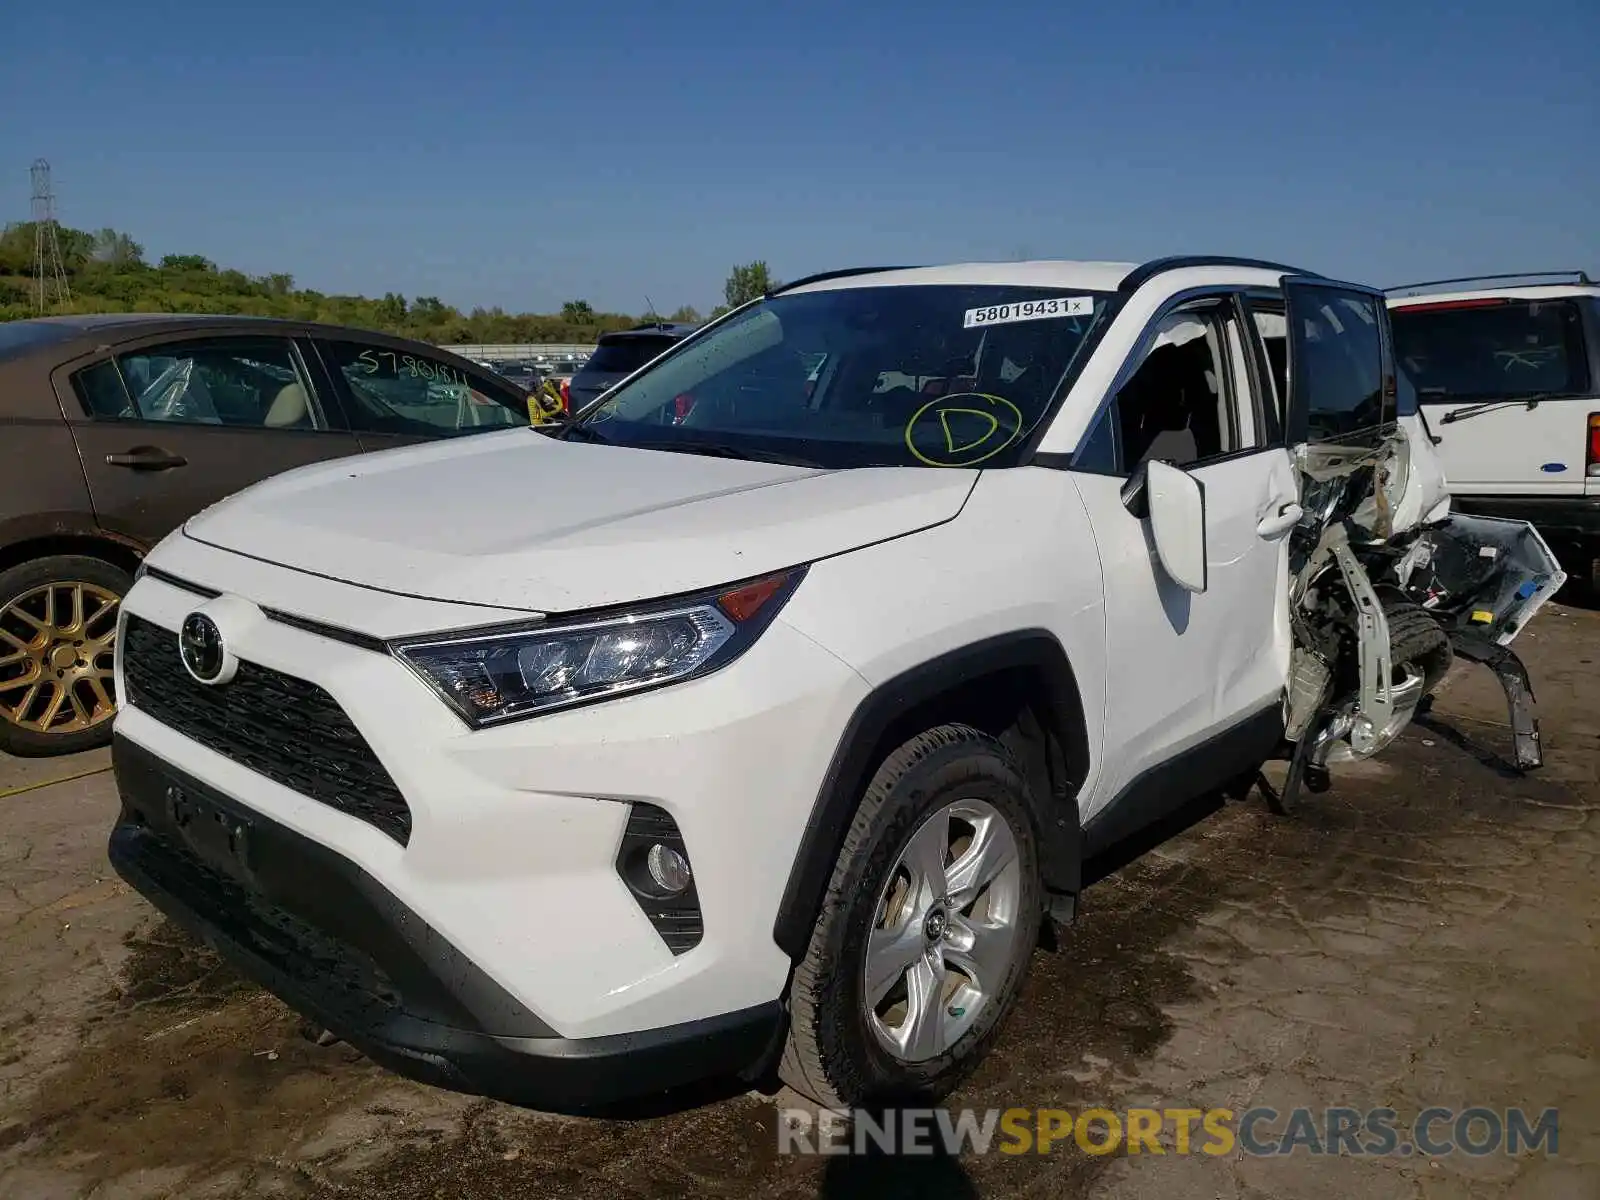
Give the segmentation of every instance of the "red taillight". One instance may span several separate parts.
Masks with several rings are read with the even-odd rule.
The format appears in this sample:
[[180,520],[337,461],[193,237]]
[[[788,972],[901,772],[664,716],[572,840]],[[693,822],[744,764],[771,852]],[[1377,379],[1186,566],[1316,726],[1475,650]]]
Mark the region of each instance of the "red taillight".
[[1588,442],[1586,475],[1600,477],[1600,413],[1590,413],[1588,419]]
[[1444,301],[1416,304],[1405,304],[1396,306],[1396,313],[1408,313],[1481,308],[1502,306],[1513,302],[1508,298],[1498,297]]
[[685,393],[674,397],[674,423],[681,423],[691,412],[696,401],[692,395]]

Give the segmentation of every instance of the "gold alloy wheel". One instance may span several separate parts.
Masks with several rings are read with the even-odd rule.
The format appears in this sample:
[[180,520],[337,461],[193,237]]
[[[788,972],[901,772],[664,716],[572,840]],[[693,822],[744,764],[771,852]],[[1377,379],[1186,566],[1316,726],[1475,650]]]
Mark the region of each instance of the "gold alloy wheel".
[[26,591],[0,609],[0,717],[24,730],[53,735],[79,733],[111,719],[115,712],[113,662],[119,595],[99,585],[74,581],[45,584]]

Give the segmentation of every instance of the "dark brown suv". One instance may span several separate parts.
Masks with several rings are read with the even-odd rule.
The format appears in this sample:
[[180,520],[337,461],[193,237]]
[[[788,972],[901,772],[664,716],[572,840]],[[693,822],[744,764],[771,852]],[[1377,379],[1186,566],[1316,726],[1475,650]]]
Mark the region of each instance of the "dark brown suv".
[[354,329],[256,318],[160,315],[97,315],[0,323],[0,751],[35,756],[83,750],[106,742],[114,709],[112,658],[118,605],[145,550],[200,509],[260,479],[300,465],[422,440],[529,424],[527,392],[464,359],[425,344]]

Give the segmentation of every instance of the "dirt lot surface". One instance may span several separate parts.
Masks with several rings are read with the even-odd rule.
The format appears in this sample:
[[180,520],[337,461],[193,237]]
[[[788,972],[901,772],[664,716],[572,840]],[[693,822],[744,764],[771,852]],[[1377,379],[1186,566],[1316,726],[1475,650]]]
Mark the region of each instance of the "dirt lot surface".
[[343,1046],[314,1046],[287,1010],[200,951],[111,875],[103,850],[116,799],[104,755],[39,763],[0,759],[0,794],[0,814],[0,1198],[291,1197],[1015,1196],[1424,1198],[1497,1197],[1595,1200],[1600,1188],[1600,613],[1550,607],[1519,643],[1540,695],[1548,766],[1525,779],[1505,768],[1509,744],[1500,692],[1482,668],[1456,669],[1432,717],[1379,761],[1337,771],[1334,790],[1277,819],[1255,798],[1235,805],[1094,889],[1061,951],[1037,956],[1025,997],[994,1056],[952,1103],[986,1107],[1394,1107],[1405,1121],[1427,1106],[1560,1109],[1559,1153],[1515,1157],[1089,1156],[1070,1148],[1050,1154],[894,1161],[779,1156],[776,1113],[794,1098],[744,1095],[646,1120],[600,1121],[551,1117],[424,1088],[386,1075]]

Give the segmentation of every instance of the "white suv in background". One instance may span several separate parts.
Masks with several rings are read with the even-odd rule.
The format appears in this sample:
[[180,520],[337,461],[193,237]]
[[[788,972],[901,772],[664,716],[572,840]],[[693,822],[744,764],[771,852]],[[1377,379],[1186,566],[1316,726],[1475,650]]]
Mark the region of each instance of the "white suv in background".
[[830,1105],[945,1093],[982,1057],[1016,997],[1045,919],[1070,919],[1080,890],[1168,830],[1245,791],[1278,754],[1313,791],[1328,763],[1381,751],[1440,678],[1463,631],[1502,649],[1561,580],[1534,534],[1516,522],[1476,522],[1467,558],[1504,557],[1491,582],[1444,562],[1459,530],[1408,463],[1382,293],[1250,259],[1196,258],[1136,264],[1039,262],[840,272],[799,281],[710,322],[558,429],[483,436],[292,471],[207,510],[157,547],[123,606],[114,764],[124,804],[109,849],[123,877],[294,1006],[382,1063],[435,1083],[547,1107],[580,1109],[717,1075],[783,1079]]
[[1567,566],[1600,593],[1600,287],[1581,270],[1442,280],[1390,289],[1389,302],[1399,365],[1419,394],[1423,414],[1435,437],[1459,510],[1531,521],[1544,534]]

